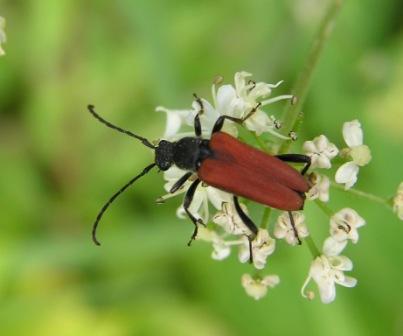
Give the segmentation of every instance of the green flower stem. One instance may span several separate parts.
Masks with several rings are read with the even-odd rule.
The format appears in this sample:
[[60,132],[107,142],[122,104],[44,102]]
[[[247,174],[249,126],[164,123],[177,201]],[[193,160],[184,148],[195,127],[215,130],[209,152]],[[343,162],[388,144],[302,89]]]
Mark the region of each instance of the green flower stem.
[[257,136],[255,132],[251,132],[251,133],[254,137],[256,141],[259,146],[264,152],[269,153],[268,147],[266,145],[260,138],[261,137]]
[[271,212],[272,209],[269,207],[265,207],[262,218],[260,228],[265,229],[267,228],[269,223]]
[[380,197],[367,192],[362,191],[357,189],[353,189],[351,188],[346,190],[343,185],[338,184],[334,182],[331,182],[331,186],[336,189],[342,190],[342,191],[353,194],[379,204],[382,204],[388,208],[391,209],[392,205],[391,200]]
[[[295,104],[289,104],[284,113],[283,120],[282,134],[286,135],[293,130],[299,119],[303,117],[301,111],[308,92],[313,74],[324,48],[326,42],[331,34],[335,21],[337,15],[341,7],[342,0],[334,0],[329,7],[325,16],[324,17],[312,46],[306,62],[295,84],[293,93],[298,99]],[[291,143],[289,140],[282,143],[279,153],[286,153]]]
[[308,247],[314,259],[322,254],[320,252],[313,240],[311,236],[310,235],[306,237],[305,236],[304,240],[307,244]]
[[327,216],[332,217],[334,214],[334,212],[323,202],[317,199],[316,198],[315,203]]

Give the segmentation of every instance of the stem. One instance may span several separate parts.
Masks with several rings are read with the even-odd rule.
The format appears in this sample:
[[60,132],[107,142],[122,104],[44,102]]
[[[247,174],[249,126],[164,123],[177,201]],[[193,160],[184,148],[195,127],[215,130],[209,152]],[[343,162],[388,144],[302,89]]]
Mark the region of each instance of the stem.
[[311,236],[308,236],[304,238],[305,243],[306,242],[309,249],[314,259],[322,254],[320,252],[313,240]]
[[250,132],[254,137],[257,142],[257,143],[262,150],[267,153],[269,153],[268,147],[265,144],[260,138],[260,137],[257,136],[255,132]]
[[263,229],[266,229],[268,226],[271,213],[271,209],[270,207],[266,207],[263,214],[260,227]]
[[334,182],[331,182],[331,186],[337,189],[365,198],[373,202],[377,203],[382,204],[390,209],[391,208],[391,204],[390,200],[374,195],[370,193],[366,192],[356,189],[346,189],[341,185],[338,184]]
[[323,202],[317,199],[316,198],[315,203],[327,216],[332,217],[334,214],[334,212]]
[[[324,18],[320,26],[319,30],[311,48],[310,52],[306,61],[304,67],[297,80],[294,87],[293,94],[298,97],[298,101],[294,104],[290,104],[286,109],[283,116],[283,124],[282,133],[285,135],[292,131],[300,116],[302,117],[301,110],[306,98],[311,82],[312,76],[317,65],[324,48],[324,46],[330,35],[335,22],[336,17],[341,7],[342,0],[334,0],[332,4],[330,5]],[[287,152],[291,142],[287,141],[282,143],[280,150],[280,153]]]

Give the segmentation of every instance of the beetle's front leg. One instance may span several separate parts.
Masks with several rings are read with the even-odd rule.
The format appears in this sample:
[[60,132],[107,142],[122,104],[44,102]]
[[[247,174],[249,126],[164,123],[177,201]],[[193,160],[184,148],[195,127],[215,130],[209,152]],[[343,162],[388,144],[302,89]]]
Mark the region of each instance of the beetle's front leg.
[[279,154],[281,155],[276,155],[276,157],[283,161],[287,162],[298,163],[305,163],[305,165],[301,172],[301,175],[305,175],[305,174],[308,170],[311,164],[311,159],[309,156],[301,154]]
[[201,137],[202,135],[202,131],[200,119],[200,115],[204,113],[204,106],[202,100],[195,94],[193,94],[194,97],[200,108],[196,115],[194,119],[194,125],[195,133],[196,137]]
[[193,173],[192,172],[188,172],[182,176],[171,188],[169,191],[169,193],[174,193],[180,189],[183,186]]
[[254,114],[258,109],[260,107],[261,103],[258,103],[255,107],[251,109],[251,110],[245,117],[241,118],[236,118],[231,116],[223,115],[218,118],[213,127],[212,133],[220,132],[223,127],[225,119],[232,121],[236,123],[241,124]]
[[234,196],[233,198],[236,211],[238,215],[241,219],[242,221],[252,233],[252,235],[248,235],[249,245],[249,251],[250,255],[249,262],[253,264],[253,259],[252,242],[253,240],[256,236],[258,232],[258,229],[256,225],[242,209],[239,203],[238,197]]
[[198,232],[198,224],[204,225],[202,224],[204,224],[202,220],[200,219],[196,219],[193,215],[189,210],[189,208],[191,204],[196,190],[198,186],[201,181],[200,179],[196,179],[191,185],[187,191],[184,200],[183,206],[185,211],[195,226],[195,228],[190,240],[189,239],[188,246],[190,246],[192,242],[196,237]]

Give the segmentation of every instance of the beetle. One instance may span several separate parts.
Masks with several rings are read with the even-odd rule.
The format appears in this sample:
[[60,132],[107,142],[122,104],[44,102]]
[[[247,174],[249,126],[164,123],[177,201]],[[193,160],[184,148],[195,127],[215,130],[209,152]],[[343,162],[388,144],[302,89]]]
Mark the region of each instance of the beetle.
[[[294,234],[299,244],[301,244],[291,211],[303,210],[305,194],[309,189],[308,183],[304,176],[310,167],[311,161],[310,157],[302,154],[285,154],[272,156],[242,142],[228,134],[221,131],[226,119],[241,124],[260,108],[258,103],[243,119],[225,115],[220,116],[216,121],[213,127],[210,139],[203,139],[200,118],[204,111],[202,100],[196,94],[194,96],[200,108],[194,119],[195,137],[185,137],[173,142],[162,140],[155,146],[147,139],[129,131],[112,124],[97,114],[93,105],[88,105],[88,110],[94,117],[107,126],[113,129],[135,138],[155,151],[155,160],[138,175],[133,178],[119,190],[107,201],[98,214],[93,226],[92,237],[95,244],[100,245],[96,235],[98,224],[105,211],[116,198],[137,180],[156,166],[162,171],[166,171],[174,165],[187,172],[170,188],[169,193],[173,193],[179,190],[195,173],[198,177],[192,182],[185,195],[183,205],[185,211],[195,227],[188,245],[196,238],[198,231],[198,225],[204,225],[201,219],[197,219],[189,210],[196,190],[201,182],[232,194],[236,211],[242,221],[251,233],[248,237],[250,250],[252,240],[256,237],[258,229],[252,220],[241,208],[238,198],[243,197],[267,206],[288,212]],[[301,163],[305,164],[301,172],[284,162]]]

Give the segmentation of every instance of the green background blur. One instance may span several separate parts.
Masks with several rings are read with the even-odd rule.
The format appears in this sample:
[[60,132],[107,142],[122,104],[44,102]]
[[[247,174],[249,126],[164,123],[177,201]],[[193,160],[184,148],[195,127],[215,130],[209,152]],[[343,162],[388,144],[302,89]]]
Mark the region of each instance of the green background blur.
[[[2,0],[0,4],[0,15],[6,18],[8,43],[3,46],[7,54],[0,61],[0,335],[379,335],[403,335],[402,224],[388,209],[337,190],[331,193],[331,209],[351,206],[367,219],[367,226],[361,229],[359,245],[348,247],[344,253],[354,261],[353,275],[359,279],[355,289],[337,288],[337,300],[329,305],[303,300],[299,291],[308,271],[311,256],[305,246],[292,248],[280,241],[266,272],[280,274],[281,284],[258,303],[246,296],[240,284],[240,275],[253,269],[238,262],[235,253],[227,260],[218,263],[210,258],[210,246],[198,241],[189,249],[185,245],[193,229],[191,222],[178,219],[174,214],[181,198],[173,199],[162,206],[156,206],[154,200],[163,193],[163,177],[155,172],[144,178],[112,206],[104,218],[99,233],[102,247],[93,246],[90,236],[91,226],[97,212],[107,198],[153,159],[152,153],[140,144],[97,123],[86,111],[86,105],[91,102],[108,120],[156,140],[164,131],[165,115],[153,112],[157,104],[177,109],[190,107],[193,91],[209,99],[212,78],[219,73],[230,83],[235,72],[241,70],[252,72],[256,79],[274,83],[281,79],[286,81],[275,93],[282,94],[289,92],[303,64],[327,2],[318,0],[284,1],[178,1]],[[346,0],[333,34],[317,68],[305,108],[306,118],[299,137],[302,141],[323,133],[340,147],[344,145],[341,135],[342,122],[357,118],[362,122],[367,142],[374,158],[369,166],[361,170],[357,187],[389,198],[403,179],[403,6],[401,0]],[[314,204],[308,203],[306,209],[309,227],[316,241],[321,242],[327,234],[328,220]],[[255,208],[252,216],[259,222],[262,208]],[[272,112],[281,115],[282,103],[273,106]],[[301,142],[296,142],[292,151],[301,152]]]

